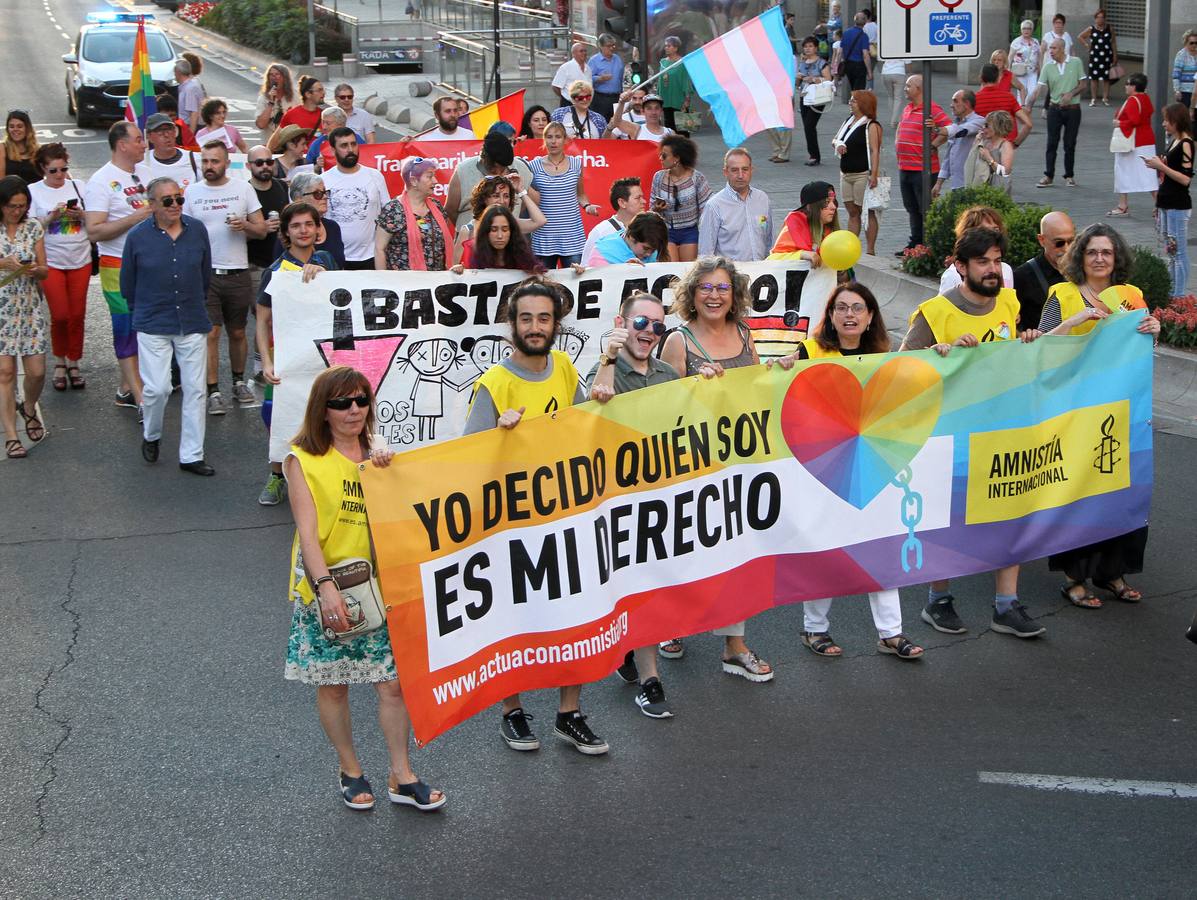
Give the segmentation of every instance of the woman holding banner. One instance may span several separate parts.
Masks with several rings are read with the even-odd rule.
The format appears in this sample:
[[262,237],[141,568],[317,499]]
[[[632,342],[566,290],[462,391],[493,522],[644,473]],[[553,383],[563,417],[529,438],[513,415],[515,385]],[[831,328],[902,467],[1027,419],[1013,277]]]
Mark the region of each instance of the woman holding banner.
[[[1145,307],[1142,291],[1126,282],[1134,258],[1124,238],[1112,227],[1104,223],[1094,223],[1079,233],[1064,259],[1063,273],[1068,281],[1053,286],[1045,303],[1039,329],[1046,334],[1082,334],[1093,330],[1097,320],[1124,309],[1141,309]],[[1148,530],[1146,526],[1127,534],[1049,557],[1049,570],[1063,572],[1068,580],[1061,588],[1061,594],[1074,605],[1086,609],[1099,609],[1103,602],[1088,590],[1085,583],[1091,579],[1094,587],[1107,591],[1116,599],[1130,603],[1140,602],[1142,594],[1125,582],[1125,575],[1142,571]],[[1139,323],[1138,332],[1158,338],[1161,323],[1149,314]]]
[[436,160],[410,156],[402,165],[401,174],[406,188],[403,194],[383,206],[377,219],[375,250],[376,269],[434,271],[442,271],[448,268],[448,253],[453,246],[453,232],[439,203],[433,196],[437,182]]
[[[890,340],[876,298],[868,288],[855,282],[838,285],[829,297],[822,318],[812,337],[801,342],[793,354],[776,360],[777,364],[788,371],[797,360],[828,359],[889,352]],[[898,590],[886,589],[868,594],[878,638],[877,651],[904,660],[917,660],[925,651],[903,635],[901,610]],[[833,598],[809,600],[803,604],[804,629],[801,635],[803,644],[816,654],[826,658],[840,657],[843,651],[829,635],[829,613]]]
[[320,722],[338,756],[340,769],[338,791],[345,805],[354,810],[370,810],[375,804],[373,789],[363,773],[353,742],[348,695],[349,684],[373,684],[378,695],[379,720],[389,750],[388,799],[428,812],[442,807],[447,799],[443,791],[429,788],[411,769],[408,752],[410,724],[395,666],[386,626],[343,640],[334,636],[352,627],[345,599],[329,568],[349,559],[374,559],[358,467],[367,460],[380,467],[388,466],[394,453],[389,449],[370,450],[370,437],[375,431],[374,395],[368,380],[361,372],[345,366],[333,366],[316,377],[311,389],[303,422],[284,463],[296,533],[293,541],[290,592],[294,607],[284,677],[315,686]]
[[[747,276],[737,270],[734,262],[718,255],[697,261],[675,286],[672,311],[684,323],[666,338],[660,358],[685,376],[702,374],[708,377],[721,374],[725,369],[757,365],[759,360],[750,331],[744,320],[751,307]],[[774,676],[771,666],[756,656],[745,643],[745,622],[738,622],[713,631],[725,637],[722,671],[757,683],[771,681]],[[679,658],[683,652],[681,639],[675,639],[661,644],[660,653],[667,658]]]

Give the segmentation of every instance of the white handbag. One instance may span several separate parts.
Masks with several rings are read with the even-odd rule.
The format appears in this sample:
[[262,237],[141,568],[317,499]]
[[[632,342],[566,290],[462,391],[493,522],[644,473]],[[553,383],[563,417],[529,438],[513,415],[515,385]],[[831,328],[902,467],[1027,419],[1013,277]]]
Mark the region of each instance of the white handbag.
[[829,81],[824,81],[818,83],[806,85],[802,91],[802,105],[807,106],[823,106],[834,102],[835,88],[833,83]]
[[[862,212],[866,213],[871,210],[883,211],[889,206],[891,190],[891,177],[879,171],[877,187],[866,186],[863,201]],[[870,145],[866,126],[866,134],[865,138],[868,173],[872,172]]]
[[[345,642],[382,627],[387,619],[379,585],[374,576],[373,564],[368,560],[360,558],[351,558],[329,566],[329,574],[333,577],[346,606],[349,630],[339,632],[330,627],[320,612],[324,637],[329,641]],[[319,599],[316,603],[319,611]]]
[[[1123,133],[1121,126],[1116,125],[1113,129],[1109,145],[1109,152],[1114,153],[1122,153],[1131,152],[1135,149],[1134,136],[1134,132],[1129,137]],[[1130,97],[1119,111],[1119,116],[1130,99]]]

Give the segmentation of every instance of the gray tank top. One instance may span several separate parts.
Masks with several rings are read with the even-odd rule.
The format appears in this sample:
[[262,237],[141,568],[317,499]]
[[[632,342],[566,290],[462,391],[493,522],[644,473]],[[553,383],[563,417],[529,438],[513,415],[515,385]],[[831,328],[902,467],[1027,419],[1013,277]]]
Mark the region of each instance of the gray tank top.
[[[678,330],[683,335],[686,355],[686,375],[698,375],[702,364],[709,362],[717,362],[725,369],[750,366],[755,364],[752,351],[748,342],[748,330],[743,324],[738,324],[737,328],[742,340],[742,347],[740,352],[733,357],[722,359],[712,359],[701,346],[687,326],[681,326]],[[698,348],[700,352],[692,351],[692,345]]]

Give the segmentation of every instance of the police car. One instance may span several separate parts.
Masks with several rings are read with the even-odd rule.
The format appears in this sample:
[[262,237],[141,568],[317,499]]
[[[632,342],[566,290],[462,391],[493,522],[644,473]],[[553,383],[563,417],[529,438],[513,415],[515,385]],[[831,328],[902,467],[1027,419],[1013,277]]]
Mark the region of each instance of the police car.
[[[83,127],[98,120],[123,118],[127,101],[138,15],[127,13],[91,13],[76,37],[72,51],[61,57],[67,67],[65,79],[68,115],[74,116],[79,126]],[[177,93],[177,83],[174,77],[174,65],[178,57],[174,47],[160,28],[152,24],[153,15],[146,15],[146,39],[155,93]]]

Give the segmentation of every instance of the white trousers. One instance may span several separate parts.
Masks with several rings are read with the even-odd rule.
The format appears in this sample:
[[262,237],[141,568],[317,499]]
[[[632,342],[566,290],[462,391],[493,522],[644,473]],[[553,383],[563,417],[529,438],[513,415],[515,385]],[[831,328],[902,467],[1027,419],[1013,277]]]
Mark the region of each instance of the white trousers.
[[181,373],[182,399],[181,407],[182,417],[179,456],[180,464],[204,459],[204,442],[206,423],[205,400],[207,335],[202,333],[182,335],[155,335],[138,332],[138,369],[144,385],[143,402],[144,413],[143,437],[151,441],[160,439],[166,406],[172,391],[171,380],[171,355],[177,359]]
[[[875,625],[880,638],[885,639],[894,637],[902,633],[902,618],[898,590],[889,589],[878,592],[870,592],[869,598]],[[824,598],[803,602],[805,630],[812,633],[826,633],[829,629],[829,613],[832,603],[832,598]]]

